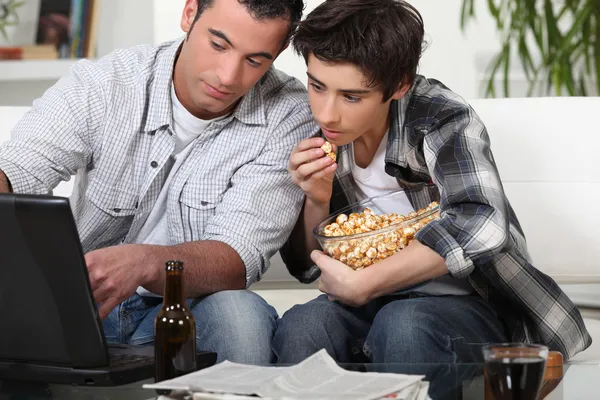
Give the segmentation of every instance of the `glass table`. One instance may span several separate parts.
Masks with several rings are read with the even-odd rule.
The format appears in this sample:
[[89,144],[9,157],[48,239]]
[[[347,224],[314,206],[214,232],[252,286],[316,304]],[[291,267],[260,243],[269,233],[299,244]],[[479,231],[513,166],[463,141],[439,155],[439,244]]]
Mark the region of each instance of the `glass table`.
[[[400,364],[349,364],[343,366],[349,370],[421,374],[426,375],[426,380],[430,382],[429,394],[432,399],[475,400],[485,399],[484,393],[483,364],[420,364],[416,365]],[[152,383],[152,379],[117,387],[87,387],[37,383],[22,381],[0,381],[0,400],[9,399],[31,399],[35,400],[58,399],[110,399],[123,400],[152,399],[156,398],[155,392],[141,387],[143,383]],[[600,364],[565,364],[563,378],[558,385],[546,398],[547,400],[599,399],[595,383],[600,381]]]

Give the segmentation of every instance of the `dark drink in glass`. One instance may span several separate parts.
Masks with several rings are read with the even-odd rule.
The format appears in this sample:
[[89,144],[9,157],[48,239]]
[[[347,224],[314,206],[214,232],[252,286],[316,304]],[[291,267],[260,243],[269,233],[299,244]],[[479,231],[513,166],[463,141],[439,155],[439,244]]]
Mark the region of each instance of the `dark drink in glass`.
[[548,352],[547,347],[538,345],[508,343],[488,345],[484,348],[485,370],[485,376],[491,392],[495,400],[536,400],[542,384]]

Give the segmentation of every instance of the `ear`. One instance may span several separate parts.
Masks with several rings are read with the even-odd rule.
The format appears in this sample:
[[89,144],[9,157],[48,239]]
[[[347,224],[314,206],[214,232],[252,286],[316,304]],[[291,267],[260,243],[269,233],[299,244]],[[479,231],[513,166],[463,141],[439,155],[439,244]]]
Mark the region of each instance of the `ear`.
[[405,83],[400,85],[399,85],[397,90],[395,91],[391,97],[391,99],[396,100],[398,100],[402,98],[407,93],[410,88],[411,85],[409,83]]
[[192,27],[197,11],[198,4],[197,0],[186,0],[181,19],[181,25],[180,23],[182,29],[185,33],[189,33]]

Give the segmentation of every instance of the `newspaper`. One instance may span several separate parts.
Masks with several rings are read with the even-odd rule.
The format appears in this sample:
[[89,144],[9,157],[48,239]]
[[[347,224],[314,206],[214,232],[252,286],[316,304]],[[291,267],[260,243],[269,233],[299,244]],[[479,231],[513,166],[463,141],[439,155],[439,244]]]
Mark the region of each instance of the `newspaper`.
[[226,361],[211,367],[173,379],[153,384],[145,384],[143,388],[181,391],[194,394],[194,399],[242,399],[248,396],[257,396],[267,399],[376,399],[386,398],[409,400],[427,400],[428,383],[422,381],[423,376],[386,373],[348,371],[338,366],[325,350],[321,350],[297,365],[287,367],[263,366],[256,366],[234,363]]

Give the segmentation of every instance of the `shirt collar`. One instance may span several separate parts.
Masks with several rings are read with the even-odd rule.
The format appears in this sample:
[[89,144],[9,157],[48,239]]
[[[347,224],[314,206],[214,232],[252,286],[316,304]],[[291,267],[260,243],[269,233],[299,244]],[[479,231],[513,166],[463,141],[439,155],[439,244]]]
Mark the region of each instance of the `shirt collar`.
[[172,107],[170,93],[173,77],[173,71],[176,58],[184,39],[183,38],[173,42],[158,54],[157,58],[150,82],[149,88],[148,113],[144,129],[145,132],[155,131],[161,127],[172,124]]
[[271,68],[267,72],[247,94],[241,99],[239,104],[233,114],[234,117],[244,124],[253,125],[258,125],[265,126],[267,121],[266,114],[266,110],[264,102],[263,93],[264,86],[271,75]]
[[400,100],[393,100],[390,104],[390,125],[385,159],[386,165],[389,163],[406,167],[406,147],[405,145],[406,141],[404,137],[406,133],[404,129],[404,125],[408,108],[414,87],[414,85]]

